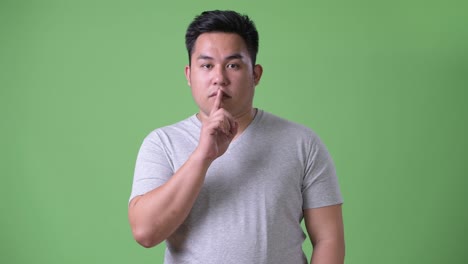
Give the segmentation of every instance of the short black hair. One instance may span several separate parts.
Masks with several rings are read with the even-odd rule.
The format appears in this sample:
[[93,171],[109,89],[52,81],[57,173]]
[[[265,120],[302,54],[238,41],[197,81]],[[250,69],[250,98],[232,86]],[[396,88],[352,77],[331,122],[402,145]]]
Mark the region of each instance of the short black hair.
[[189,58],[189,64],[191,64],[191,55],[196,41],[199,36],[204,33],[215,32],[234,33],[239,35],[244,40],[252,62],[252,65],[255,65],[257,53],[258,53],[259,37],[255,24],[247,15],[242,15],[237,12],[229,10],[214,10],[212,11],[203,11],[200,15],[196,16],[187,29],[185,37],[185,42]]

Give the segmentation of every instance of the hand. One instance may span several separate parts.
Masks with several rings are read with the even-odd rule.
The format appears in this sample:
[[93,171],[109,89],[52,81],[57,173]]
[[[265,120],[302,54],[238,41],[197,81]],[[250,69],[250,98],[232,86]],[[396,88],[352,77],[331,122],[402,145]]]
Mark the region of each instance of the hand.
[[198,147],[205,159],[213,160],[219,157],[225,153],[229,145],[232,141],[236,134],[239,126],[230,113],[221,107],[221,105],[223,98],[223,91],[218,90],[213,107],[207,119],[203,121],[202,126],[199,145]]

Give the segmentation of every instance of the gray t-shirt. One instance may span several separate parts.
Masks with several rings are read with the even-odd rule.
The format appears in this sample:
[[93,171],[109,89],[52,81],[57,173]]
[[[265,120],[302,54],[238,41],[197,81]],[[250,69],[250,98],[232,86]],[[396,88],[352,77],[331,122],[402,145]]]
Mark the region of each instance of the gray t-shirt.
[[[302,250],[302,243],[306,237],[300,225],[303,218],[303,209],[339,204],[343,202],[340,192],[334,166],[327,150],[315,133],[305,127],[283,119],[258,109],[257,115],[247,129],[231,143],[225,154],[214,161],[208,171],[201,191],[187,219],[166,241],[165,264],[195,263],[199,264],[240,263],[274,263],[283,264],[306,263],[306,258]],[[185,162],[197,146],[202,123],[194,115],[173,125],[157,129],[146,137],[140,149],[136,164],[131,198],[143,194],[165,183]]]

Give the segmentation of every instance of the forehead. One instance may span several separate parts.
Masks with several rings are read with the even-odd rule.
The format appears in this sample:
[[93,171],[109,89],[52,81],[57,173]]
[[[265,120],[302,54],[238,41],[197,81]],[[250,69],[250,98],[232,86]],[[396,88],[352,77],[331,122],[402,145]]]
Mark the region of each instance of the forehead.
[[242,37],[234,33],[214,32],[204,33],[199,36],[196,41],[193,49],[192,56],[198,57],[200,55],[206,55],[212,57],[220,56],[223,57],[231,55],[234,53],[238,53],[248,57],[248,51],[245,42]]

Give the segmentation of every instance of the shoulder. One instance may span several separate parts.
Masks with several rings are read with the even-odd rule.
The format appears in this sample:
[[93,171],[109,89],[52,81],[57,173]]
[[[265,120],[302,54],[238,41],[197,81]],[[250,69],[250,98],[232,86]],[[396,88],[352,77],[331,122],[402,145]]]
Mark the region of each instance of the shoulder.
[[149,135],[160,134],[174,134],[180,133],[184,131],[190,131],[198,129],[202,126],[194,114],[191,116],[178,122],[168,125],[157,128],[152,131],[151,131]]
[[145,137],[144,141],[156,142],[164,142],[183,139],[190,136],[190,135],[199,133],[200,128],[201,126],[198,120],[195,115],[189,117],[176,123],[165,126],[160,127],[153,130]]
[[259,121],[259,126],[271,131],[275,131],[279,133],[301,138],[305,138],[312,139],[318,138],[316,133],[310,128],[304,125],[284,118],[268,112],[259,110],[261,114],[261,117]]

